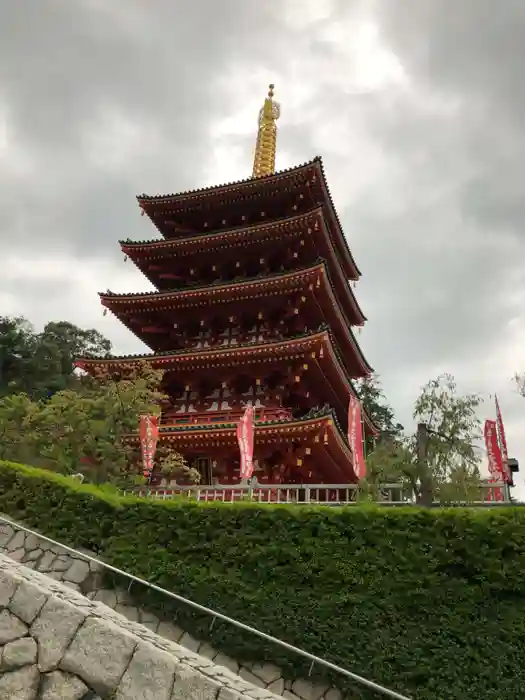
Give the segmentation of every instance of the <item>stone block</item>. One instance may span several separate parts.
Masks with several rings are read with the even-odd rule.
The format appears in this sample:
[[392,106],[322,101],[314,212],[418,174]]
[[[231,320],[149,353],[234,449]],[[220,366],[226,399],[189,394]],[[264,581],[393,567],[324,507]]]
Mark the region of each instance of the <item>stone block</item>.
[[60,664],[60,669],[78,675],[87,685],[103,696],[114,693],[128,665],[136,646],[136,639],[112,623],[95,617],[88,618],[75,636]]
[[239,693],[232,690],[228,688],[221,688],[217,700],[240,700],[243,696]]
[[[230,670],[234,673],[239,673],[239,665],[237,661],[230,657],[222,653],[218,653],[214,659],[214,663],[218,665],[226,668]],[[200,648],[198,653],[201,653]]]
[[43,677],[41,696],[40,700],[80,700],[84,698],[90,689],[77,677],[60,671],[54,671],[48,674]]
[[326,700],[343,700],[343,696],[341,692],[337,689],[335,688],[331,688],[325,693],[324,698]]
[[179,643],[184,633],[182,629],[172,623],[166,622],[161,622],[158,628],[157,633],[161,636],[171,641]]
[[141,642],[136,649],[115,694],[115,700],[170,700],[174,682],[175,674],[178,665],[175,659],[167,653],[160,651],[148,643]]
[[154,623],[159,624],[160,620],[156,615],[147,610],[141,608],[139,611],[139,619],[142,624],[150,623]]
[[198,652],[201,642],[188,633],[185,632],[179,640],[179,643],[187,649],[194,652]]
[[277,679],[271,683],[267,686],[267,690],[271,692],[276,695],[283,695],[284,691],[284,680],[282,677]]
[[43,553],[42,549],[38,549],[33,549],[29,551],[28,552],[26,548],[26,554],[24,558],[24,564],[37,560]]
[[8,556],[13,560],[17,562],[21,562],[25,556],[26,554],[26,550],[22,547],[8,552]]
[[0,614],[0,645],[8,644],[9,643],[27,635],[28,631],[28,627],[20,620],[17,617],[7,610],[3,610]]
[[239,672],[240,677],[253,685],[262,689],[266,688],[266,683],[250,671],[245,668],[241,668]]
[[217,650],[208,643],[204,641],[199,648],[198,654],[206,659],[213,660],[218,654]]
[[16,578],[9,573],[0,571],[0,607],[4,607],[8,605],[15,593],[21,579]]
[[7,546],[7,550],[10,556],[13,551],[21,549],[25,550],[24,546],[25,542],[25,533],[22,531],[17,531],[13,538],[9,542]]
[[117,603],[124,605],[133,605],[133,600],[128,590],[122,589],[116,589],[115,591],[117,598]]
[[56,558],[56,554],[50,550],[45,552],[41,560],[40,559],[38,570],[45,572],[50,571],[53,563]]
[[86,579],[90,572],[89,569],[89,563],[85,561],[79,560],[73,560],[70,568],[65,571],[63,578],[64,581],[68,581],[73,583],[80,584]]
[[48,597],[47,593],[43,592],[41,587],[27,582],[21,582],[8,607],[12,613],[29,625],[31,625],[43,607]]
[[31,628],[31,634],[38,642],[38,665],[41,672],[46,672],[56,668],[68,646],[86,617],[86,613],[78,609],[69,603],[55,598],[49,598]]
[[71,558],[67,555],[62,555],[64,556],[59,556],[54,559],[51,564],[50,568],[54,571],[65,571],[70,568],[71,562]]
[[10,541],[15,535],[15,531],[13,527],[7,524],[0,524],[0,548],[7,548],[7,546]]
[[29,569],[36,569],[37,567],[38,561],[34,560],[36,561],[26,561],[24,562],[24,566]]
[[251,667],[251,672],[256,676],[262,680],[265,684],[269,684],[280,678],[282,674],[280,669],[276,666],[272,664],[253,664]]
[[41,549],[41,545],[42,541],[41,538],[36,535],[30,533],[26,535],[25,542],[25,549],[28,551],[37,549]]
[[139,622],[139,612],[137,608],[133,606],[129,605],[117,604],[114,611],[124,616],[128,620],[135,622]]
[[0,678],[0,697],[3,700],[35,700],[37,696],[40,679],[40,674],[36,665],[26,667],[10,672],[4,673]]
[[24,666],[36,664],[37,658],[37,645],[34,639],[30,637],[25,637],[9,643],[4,646],[2,657],[2,669],[12,669]]
[[171,697],[171,700],[216,700],[218,694],[221,686],[213,679],[186,668],[180,666],[175,675],[175,680]]
[[65,586],[71,590],[78,593],[81,593],[81,588],[79,584],[68,581],[63,580],[62,582],[64,586]]
[[113,609],[117,606],[117,596],[115,591],[107,589],[100,589],[94,597],[94,601],[100,602],[109,607]]
[[311,683],[303,679],[298,679],[292,685],[292,692],[304,700],[320,700],[328,688],[326,685],[322,686]]
[[246,690],[244,694],[249,698],[251,698],[254,700],[266,700],[266,699],[270,700],[274,697],[272,693],[266,689],[260,688],[251,688]]
[[[45,571],[46,575],[50,578],[54,580],[59,581],[61,582],[63,578],[64,572],[60,571]],[[38,570],[41,571],[41,567],[38,567]]]

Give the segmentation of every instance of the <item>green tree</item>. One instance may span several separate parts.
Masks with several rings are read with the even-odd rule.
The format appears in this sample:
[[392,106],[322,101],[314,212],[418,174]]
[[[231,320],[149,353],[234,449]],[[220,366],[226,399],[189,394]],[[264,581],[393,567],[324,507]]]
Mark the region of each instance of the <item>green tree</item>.
[[42,333],[37,336],[34,360],[35,370],[35,386],[33,390],[33,395],[43,398],[49,397],[58,391],[75,387],[77,380],[74,370],[76,359],[80,357],[100,358],[109,357],[111,353],[111,342],[94,329],[82,329],[66,321],[47,323]]
[[405,485],[421,504],[428,505],[437,499],[443,502],[454,500],[474,500],[481,497],[479,469],[475,443],[481,436],[481,424],[476,412],[482,400],[477,394],[460,395],[454,379],[450,374],[444,374],[426,384],[414,405],[413,417],[421,427],[415,435],[401,436],[380,445],[368,458],[368,489],[377,489],[380,483],[399,482]]
[[5,317],[0,317],[0,396],[4,396],[10,393],[16,393],[22,391],[30,391],[34,366],[34,357],[36,345],[36,338],[33,328],[29,322],[22,317]]
[[[0,425],[4,428],[2,458],[26,462],[68,474],[81,473],[90,481],[96,483],[112,483],[119,486],[131,485],[141,475],[138,442],[129,438],[138,431],[139,416],[144,413],[158,415],[160,403],[166,398],[159,389],[163,373],[151,369],[145,362],[122,377],[104,375],[82,378],[77,388],[58,391],[49,400],[33,399],[24,394],[12,395],[0,400]],[[195,474],[187,466],[182,456],[163,447],[156,465],[165,472],[168,466],[172,474],[195,478]]]
[[382,433],[386,433],[395,437],[403,432],[403,426],[396,421],[393,410],[386,400],[378,374],[373,374],[360,380],[357,384],[358,393],[364,408],[367,413]]
[[36,333],[30,322],[21,317],[0,317],[0,396],[24,392],[34,398],[48,398],[58,391],[76,386],[77,378],[74,372],[74,360],[80,356],[91,357],[109,357],[112,343],[94,329],[82,329],[66,321],[48,323],[41,333]]
[[366,440],[365,449],[367,455],[377,449],[382,442],[396,439],[403,433],[403,426],[395,420],[395,415],[384,394],[378,374],[373,374],[356,382],[356,388],[363,407],[366,413],[372,420],[379,430],[379,435],[377,439],[367,436]]

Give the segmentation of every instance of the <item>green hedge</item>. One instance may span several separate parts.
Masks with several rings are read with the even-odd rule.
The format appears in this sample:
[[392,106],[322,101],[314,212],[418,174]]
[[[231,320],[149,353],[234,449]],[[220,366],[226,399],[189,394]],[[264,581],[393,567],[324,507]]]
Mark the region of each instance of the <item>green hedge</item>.
[[[114,496],[43,471],[0,462],[0,511],[62,541],[95,550],[109,562],[408,695],[416,699],[507,700],[522,698],[525,682],[525,510],[513,506],[495,511],[470,509],[443,510],[262,506],[142,501]],[[275,661],[291,676],[303,675],[308,667],[298,660],[218,622],[209,630],[210,620],[177,609],[173,611],[185,627],[238,659]],[[144,601],[147,592],[136,589],[135,594]],[[160,605],[158,597],[149,604]],[[314,667],[314,676],[323,671]]]

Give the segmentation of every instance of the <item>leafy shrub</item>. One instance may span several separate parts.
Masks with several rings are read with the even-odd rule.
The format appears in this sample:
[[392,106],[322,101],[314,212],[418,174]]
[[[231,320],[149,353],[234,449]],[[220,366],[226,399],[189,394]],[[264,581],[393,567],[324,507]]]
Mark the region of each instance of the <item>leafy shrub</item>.
[[[521,698],[525,680],[522,658],[525,647],[525,511],[516,506],[497,510],[475,509],[382,509],[370,506],[339,508],[233,504],[197,504],[180,501],[162,502],[115,497],[47,472],[0,462],[0,510],[35,527],[45,534],[96,551],[110,563],[419,700],[455,699],[511,700]],[[164,603],[165,613],[175,615],[186,629],[240,660],[277,662],[290,677],[304,676],[309,667],[301,660],[218,621],[210,631],[210,619]],[[136,586],[135,595],[159,608],[160,599]],[[313,672],[321,680],[333,682],[315,665]]]

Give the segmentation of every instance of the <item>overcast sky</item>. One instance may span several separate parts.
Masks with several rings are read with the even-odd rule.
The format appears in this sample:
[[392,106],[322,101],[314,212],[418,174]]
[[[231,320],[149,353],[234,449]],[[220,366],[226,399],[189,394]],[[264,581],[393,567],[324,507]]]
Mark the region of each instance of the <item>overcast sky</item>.
[[104,318],[96,292],[108,289],[119,292],[149,290],[149,283],[124,259],[117,243],[119,238],[149,239],[157,236],[147,217],[140,217],[135,195],[173,192],[236,180],[250,176],[257,115],[270,81],[281,104],[277,167],[284,168],[321,156],[350,247],[363,274],[355,293],[369,320],[359,339],[401,421],[410,426],[411,406],[422,384],[446,370],[454,374],[463,391],[479,391],[487,398],[482,417],[494,417],[489,393],[498,392],[507,428],[509,451],[525,461],[525,400],[517,396],[511,378],[515,371],[525,370],[525,97],[522,42],[525,31],[524,0],[401,0],[155,0],[0,0],[0,231],[3,263],[0,281],[0,314],[23,314],[39,328],[47,321],[67,319],[83,327],[96,327],[113,341],[116,353],[141,351],[142,345],[110,315]]

